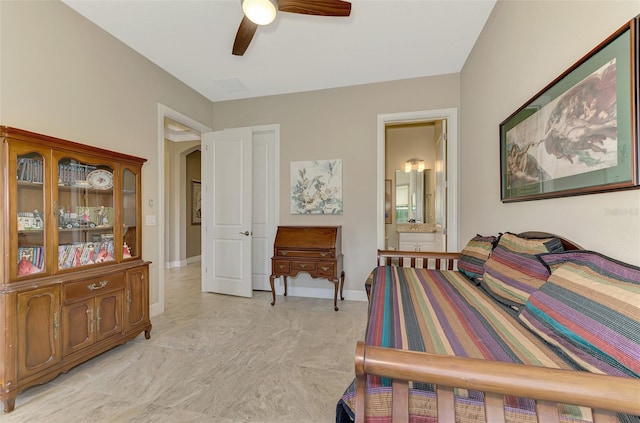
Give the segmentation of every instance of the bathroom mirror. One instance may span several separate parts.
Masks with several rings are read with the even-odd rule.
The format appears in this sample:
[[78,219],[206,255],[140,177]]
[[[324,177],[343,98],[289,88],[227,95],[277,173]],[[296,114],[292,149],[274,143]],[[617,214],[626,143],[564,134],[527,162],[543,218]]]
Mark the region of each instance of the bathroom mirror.
[[426,170],[421,172],[414,170],[407,172],[398,169],[395,173],[395,209],[396,223],[408,223],[413,220],[417,223],[429,223],[427,210],[429,205],[429,176],[430,170]]

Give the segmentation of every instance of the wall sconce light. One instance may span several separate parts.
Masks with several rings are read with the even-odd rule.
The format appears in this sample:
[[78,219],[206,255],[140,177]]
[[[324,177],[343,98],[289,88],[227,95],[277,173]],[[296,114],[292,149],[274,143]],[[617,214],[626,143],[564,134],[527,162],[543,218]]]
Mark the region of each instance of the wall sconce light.
[[242,0],[242,6],[245,16],[254,23],[258,25],[266,25],[271,23],[276,18],[276,8],[273,2],[269,0]]
[[417,158],[411,158],[405,162],[405,166],[404,171],[408,173],[409,172],[414,169],[418,171],[419,172],[423,172],[425,169],[425,161],[421,159]]

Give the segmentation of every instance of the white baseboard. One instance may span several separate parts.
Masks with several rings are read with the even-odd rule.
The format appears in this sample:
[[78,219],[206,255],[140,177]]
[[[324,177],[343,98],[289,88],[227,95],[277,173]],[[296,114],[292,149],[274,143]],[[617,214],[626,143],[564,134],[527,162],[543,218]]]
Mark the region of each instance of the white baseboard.
[[165,269],[168,269],[181,267],[183,266],[182,261],[174,261],[172,262],[165,262]]
[[158,303],[150,304],[149,310],[150,316],[150,317],[154,317],[164,312],[164,306]]
[[[289,285],[287,295],[294,297],[319,298],[326,299],[333,299],[334,291],[331,289],[313,288],[305,287],[297,287]],[[363,291],[347,290],[343,292],[345,300],[356,301],[368,301],[367,294]],[[150,304],[150,317],[154,317],[164,312],[164,306],[158,303]],[[283,296],[284,290],[284,286],[276,286],[276,295]]]
[[190,264],[194,263],[201,262],[201,255],[190,257],[188,258],[183,260],[168,262],[165,263],[165,269],[168,269],[180,267],[184,267]]
[[[334,299],[334,290],[332,289],[316,288],[293,286],[289,282],[287,296],[329,299]],[[368,301],[368,299],[365,291],[345,290],[343,294],[345,300],[358,301]],[[282,296],[284,293],[284,288],[282,283],[276,284],[276,295]]]

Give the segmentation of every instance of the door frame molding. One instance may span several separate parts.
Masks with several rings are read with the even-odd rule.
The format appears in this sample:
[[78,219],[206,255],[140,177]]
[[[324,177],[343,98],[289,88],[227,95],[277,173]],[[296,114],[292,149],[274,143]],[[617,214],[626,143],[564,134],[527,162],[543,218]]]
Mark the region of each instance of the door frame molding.
[[[158,186],[158,198],[156,207],[157,221],[157,231],[159,240],[165,239],[165,156],[164,144],[165,140],[164,125],[164,118],[166,117],[195,130],[201,133],[213,131],[210,127],[187,116],[163,104],[158,103],[157,114],[157,164]],[[150,315],[154,316],[164,312],[165,304],[165,252],[164,241],[158,242],[157,259],[158,263],[153,263],[158,276],[158,298],[156,303],[150,304]],[[154,201],[151,193],[146,193],[149,202],[143,198],[143,216],[145,207],[151,209],[154,207],[150,202]]]
[[385,145],[386,141],[385,130],[387,124],[408,123],[417,123],[436,120],[447,120],[447,251],[458,251],[458,231],[459,225],[458,202],[458,165],[459,161],[458,150],[458,129],[457,108],[440,109],[384,114],[377,115],[377,204],[377,249],[385,249],[385,229],[384,216],[385,188],[384,184],[385,178]]

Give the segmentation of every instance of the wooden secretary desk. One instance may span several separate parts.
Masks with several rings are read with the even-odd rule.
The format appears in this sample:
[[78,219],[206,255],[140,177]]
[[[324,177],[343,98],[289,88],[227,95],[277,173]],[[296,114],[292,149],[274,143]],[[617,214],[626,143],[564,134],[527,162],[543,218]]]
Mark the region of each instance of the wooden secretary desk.
[[341,249],[341,226],[279,226],[277,232],[274,244],[274,254],[272,258],[272,273],[270,277],[270,283],[273,301],[270,305],[275,305],[275,294],[274,279],[282,276],[284,283],[284,295],[287,296],[287,276],[294,277],[301,272],[306,272],[313,278],[324,278],[334,283],[334,310],[338,311],[337,303],[338,291],[340,289],[340,300],[344,299],[342,294],[344,285],[343,257]]

